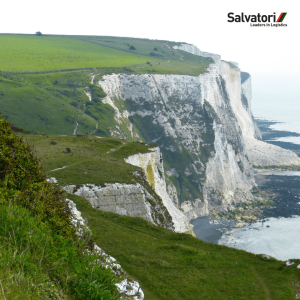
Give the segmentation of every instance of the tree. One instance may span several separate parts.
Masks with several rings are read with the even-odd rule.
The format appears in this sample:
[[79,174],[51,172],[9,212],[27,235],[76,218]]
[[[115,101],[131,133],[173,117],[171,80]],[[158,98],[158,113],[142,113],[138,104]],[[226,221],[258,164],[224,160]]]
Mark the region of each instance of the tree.
[[42,34],[39,30],[38,32],[36,32],[37,37],[38,36],[42,36]]

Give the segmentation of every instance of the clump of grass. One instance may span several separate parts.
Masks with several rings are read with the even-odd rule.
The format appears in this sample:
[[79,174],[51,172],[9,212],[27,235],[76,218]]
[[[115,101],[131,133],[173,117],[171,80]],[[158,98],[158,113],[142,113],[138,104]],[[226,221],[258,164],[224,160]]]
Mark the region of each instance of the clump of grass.
[[33,217],[31,213],[24,208],[14,205],[10,207],[6,206],[0,206],[0,280],[2,287],[2,294],[8,299],[72,299],[102,299],[113,300],[117,294],[115,285],[116,279],[111,271],[100,266],[94,262],[98,257],[94,255],[82,255],[82,252],[85,247],[84,241],[80,240],[75,241],[71,239],[65,238],[53,231],[53,227],[40,216]]

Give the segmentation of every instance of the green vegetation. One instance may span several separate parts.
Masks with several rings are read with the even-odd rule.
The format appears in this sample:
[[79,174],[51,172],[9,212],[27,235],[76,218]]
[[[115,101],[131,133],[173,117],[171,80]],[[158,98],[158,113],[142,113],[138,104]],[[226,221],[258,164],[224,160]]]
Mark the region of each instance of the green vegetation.
[[122,51],[114,50],[113,49],[76,40],[71,37],[22,35],[0,35],[1,52],[0,57],[2,71],[17,72],[29,72],[56,71],[68,69],[97,68],[103,68],[122,67],[145,63],[145,58]]
[[[80,136],[48,136],[37,134],[33,135],[19,134],[21,138],[34,148],[37,156],[41,161],[43,166],[44,171],[47,175],[56,177],[61,183],[68,184],[77,184],[92,183],[101,185],[105,183],[114,182],[131,183],[133,178],[132,172],[141,171],[138,167],[125,163],[124,158],[137,153],[147,153],[153,145],[147,146],[137,142],[132,143],[122,140],[110,138],[93,138],[90,143],[90,137]],[[65,167],[64,169],[53,171],[55,169]],[[70,147],[71,152],[65,150]]]
[[[211,61],[211,59],[197,56],[178,50],[176,51],[171,47],[176,44],[171,42],[140,39],[110,37],[80,36],[48,36],[44,35],[40,36],[32,35],[0,35],[1,52],[0,54],[1,70],[12,72],[38,72],[93,68],[101,69],[104,72],[116,72],[117,68],[119,73],[126,70],[126,67],[136,73],[173,73],[178,74],[197,75],[205,71],[205,69]],[[158,50],[153,52],[155,46]],[[148,66],[147,61],[152,63]]]
[[[82,250],[91,248],[94,240],[108,253],[114,256],[131,277],[139,281],[148,300],[181,299],[199,299],[199,295],[206,299],[294,299],[299,285],[300,273],[296,267],[300,260],[294,260],[296,264],[288,268],[284,267],[284,263],[273,259],[267,259],[243,251],[203,242],[189,235],[175,233],[163,228],[155,226],[141,218],[133,218],[96,210],[83,198],[72,195],[68,195],[77,205],[93,233],[93,239],[88,232],[81,237],[76,236],[66,217],[69,213],[63,201],[65,196],[54,187],[46,182],[37,161],[30,152],[29,148],[20,142],[19,138],[13,135],[6,121],[1,120],[0,164],[1,168],[0,179],[1,204],[0,209],[0,282],[7,299],[21,298],[26,299],[117,299],[115,279],[109,271],[93,263],[94,257],[82,254]],[[68,181],[89,182],[97,179],[95,174],[84,174],[84,156],[87,162],[97,163],[96,158],[104,156],[113,174],[113,164],[119,171],[127,167],[122,158],[137,152],[147,152],[150,146],[104,138],[91,142],[88,138],[69,136],[65,137],[57,136],[48,137],[38,134],[29,135],[18,133],[34,147],[45,168],[60,167],[66,162],[75,164],[76,159],[83,170],[78,174],[74,170],[66,175]],[[125,171],[131,172],[139,168],[122,170],[125,179]],[[100,167],[98,169],[100,176],[104,177]],[[28,190],[32,192],[30,196],[25,196]],[[113,175],[107,180],[114,180]],[[103,166],[104,161],[97,166]],[[104,172],[109,172],[103,167]]]
[[298,171],[300,170],[300,166],[298,165],[271,165],[267,166],[253,165],[252,167],[256,169],[271,170],[279,171],[281,170],[285,171],[289,170]]
[[[2,290],[0,290],[0,299],[26,299],[30,300],[37,299],[82,299],[80,300],[92,299],[96,300],[101,299],[113,300],[118,298],[115,284],[117,279],[110,270],[104,268],[99,265],[94,263],[96,258],[103,259],[100,257],[81,254],[85,247],[84,241],[71,239],[60,235],[40,214],[34,216],[27,210],[19,206],[14,205],[12,206],[0,206],[0,279]],[[4,294],[6,298],[2,298]]]
[[300,278],[300,273],[296,266],[300,261],[295,259],[296,265],[286,269],[283,262],[273,259],[267,260],[260,255],[256,255],[223,246],[203,242],[189,235],[174,233],[161,227],[157,227],[141,219],[128,217],[93,209],[87,200],[77,196],[67,195],[74,201],[84,217],[88,219],[89,225],[97,242],[106,251],[118,259],[121,264],[130,275],[139,281],[146,295],[146,299],[151,300],[164,299],[181,300],[216,299],[285,299],[294,299]]
[[70,211],[65,198],[65,194],[56,187],[47,182],[38,160],[33,154],[28,146],[23,143],[12,131],[8,122],[0,118],[0,254],[0,268],[1,298],[6,299],[100,299],[114,300],[118,298],[115,285],[117,278],[111,272],[95,262],[98,256],[85,255],[85,250],[91,250],[94,242],[88,231],[78,236],[75,229],[70,220]]
[[77,134],[95,131],[97,120],[84,113],[86,108],[85,104],[90,101],[83,91],[90,84],[90,75],[86,72],[74,72],[47,74],[31,75],[6,74],[0,72],[0,103],[3,116],[15,125],[30,131],[36,131],[48,134],[73,134],[76,127],[77,120],[79,124]]

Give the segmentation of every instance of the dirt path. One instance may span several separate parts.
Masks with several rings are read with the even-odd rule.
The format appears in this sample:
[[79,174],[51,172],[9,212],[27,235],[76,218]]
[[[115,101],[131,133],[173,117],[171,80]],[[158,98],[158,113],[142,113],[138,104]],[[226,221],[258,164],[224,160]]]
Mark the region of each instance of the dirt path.
[[262,287],[265,293],[266,297],[267,300],[271,300],[270,293],[269,289],[268,288],[263,280],[258,274],[253,266],[251,268],[255,276]]

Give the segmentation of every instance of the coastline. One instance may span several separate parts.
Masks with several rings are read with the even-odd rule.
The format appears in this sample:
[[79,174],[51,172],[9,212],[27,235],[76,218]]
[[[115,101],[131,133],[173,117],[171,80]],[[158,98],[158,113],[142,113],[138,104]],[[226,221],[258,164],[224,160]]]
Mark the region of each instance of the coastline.
[[[282,170],[260,169],[254,169],[256,183],[259,188],[260,195],[262,194],[272,201],[273,201],[273,205],[268,205],[262,208],[263,212],[263,218],[259,219],[258,222],[246,223],[243,227],[238,229],[237,226],[238,222],[232,219],[223,219],[210,216],[200,217],[190,221],[194,226],[194,232],[197,238],[207,242],[218,243],[221,241],[229,240],[233,232],[250,229],[253,226],[262,226],[263,222],[261,223],[262,220],[278,219],[283,218],[293,218],[300,215],[300,174],[295,176],[287,176],[282,174],[278,175],[273,175],[277,172],[282,172]],[[293,132],[273,130],[270,126],[279,122],[256,119],[255,120],[262,134],[262,140],[268,143],[270,143],[295,152],[300,158],[300,145],[295,144],[288,142],[275,141],[276,138],[289,137],[300,137],[300,134]],[[231,246],[235,243],[229,243],[228,246]],[[275,173],[271,175],[270,173]]]

